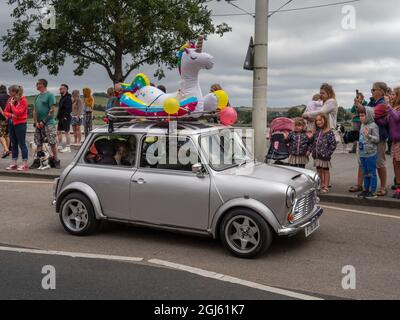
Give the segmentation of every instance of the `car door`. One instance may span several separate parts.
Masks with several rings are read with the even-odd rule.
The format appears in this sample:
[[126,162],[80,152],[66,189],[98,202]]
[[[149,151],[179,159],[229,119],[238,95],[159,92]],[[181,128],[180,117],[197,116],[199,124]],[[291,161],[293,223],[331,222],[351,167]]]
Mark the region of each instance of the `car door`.
[[[104,134],[95,136],[89,145],[89,149],[84,153],[82,158],[76,168],[73,172],[75,181],[80,181],[90,186],[95,192],[100,202],[104,215],[109,218],[125,220],[130,220],[130,193],[131,179],[135,172],[135,168],[137,144],[137,138],[133,135]],[[118,163],[113,163],[110,159],[106,159],[106,155],[101,154],[101,150],[93,149],[94,144],[99,141],[105,141],[110,146],[121,144],[126,142],[129,147],[125,160]],[[114,160],[115,154],[110,155]],[[118,152],[113,149],[113,153]],[[94,152],[96,156],[93,158]]]
[[[142,138],[141,147],[140,160],[138,164],[138,169],[133,176],[132,183],[132,216],[134,220],[159,225],[174,226],[178,227],[204,231],[208,228],[208,224],[210,181],[210,176],[206,173],[199,175],[192,173],[192,163],[198,161],[198,156],[193,141],[186,137],[180,137],[181,141],[177,144],[172,143],[168,143],[162,148],[158,150],[158,154],[162,155],[166,155],[166,162],[159,161],[155,164],[150,158],[152,153],[150,149],[154,147],[157,137],[146,136]],[[185,158],[185,165],[179,158],[179,153],[187,149],[193,150],[190,159],[197,159],[188,162]],[[175,162],[168,156],[174,152],[176,150],[177,160]]]

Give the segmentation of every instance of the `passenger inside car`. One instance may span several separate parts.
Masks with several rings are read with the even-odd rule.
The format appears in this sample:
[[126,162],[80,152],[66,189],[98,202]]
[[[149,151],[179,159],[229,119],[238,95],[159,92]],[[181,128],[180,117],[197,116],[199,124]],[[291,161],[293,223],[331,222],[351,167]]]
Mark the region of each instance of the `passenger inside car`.
[[131,166],[135,162],[136,152],[136,140],[133,136],[126,140],[121,138],[115,139],[109,139],[109,137],[103,137],[95,141],[89,149],[88,153],[86,156],[86,162],[93,164],[105,165],[118,166]]

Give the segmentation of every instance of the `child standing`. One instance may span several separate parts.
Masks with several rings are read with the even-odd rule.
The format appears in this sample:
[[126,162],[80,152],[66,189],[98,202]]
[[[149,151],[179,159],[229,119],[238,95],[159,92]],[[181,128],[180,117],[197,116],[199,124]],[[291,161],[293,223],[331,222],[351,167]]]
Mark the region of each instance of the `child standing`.
[[289,165],[294,167],[305,168],[309,161],[309,156],[311,152],[312,145],[311,140],[307,135],[306,130],[306,123],[304,119],[300,118],[296,118],[294,124],[294,131],[290,132],[288,136],[287,141],[289,145],[289,155],[290,153],[289,161]]
[[380,140],[379,135],[379,129],[374,119],[375,115],[373,109],[368,107],[362,107],[359,111],[360,120],[361,124],[359,144],[359,154],[364,182],[364,191],[358,195],[359,198],[370,199],[377,198],[376,190],[377,188],[377,164],[378,144]]
[[330,128],[328,119],[325,114],[320,114],[316,117],[315,124],[317,130],[313,137],[313,142],[312,153],[314,160],[314,165],[317,169],[319,175],[321,179],[321,193],[324,194],[328,193],[329,191],[330,178],[331,158],[335,150],[337,145],[335,135],[331,128]]

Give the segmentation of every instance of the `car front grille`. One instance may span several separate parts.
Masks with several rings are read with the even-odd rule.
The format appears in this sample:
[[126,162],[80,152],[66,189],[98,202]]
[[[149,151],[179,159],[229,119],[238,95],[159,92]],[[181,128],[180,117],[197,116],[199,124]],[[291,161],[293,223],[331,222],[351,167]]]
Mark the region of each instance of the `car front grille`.
[[296,201],[295,207],[293,213],[294,218],[292,222],[298,221],[298,220],[311,213],[313,210],[317,202],[317,195],[315,190],[312,190],[312,191],[308,193],[304,196]]

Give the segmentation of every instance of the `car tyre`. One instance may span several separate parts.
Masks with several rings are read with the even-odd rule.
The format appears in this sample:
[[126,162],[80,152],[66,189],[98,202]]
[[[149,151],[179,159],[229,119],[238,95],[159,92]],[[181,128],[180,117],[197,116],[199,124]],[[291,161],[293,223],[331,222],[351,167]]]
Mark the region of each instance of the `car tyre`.
[[237,257],[251,259],[264,254],[271,245],[273,237],[273,231],[269,225],[260,215],[249,209],[243,208],[239,208],[231,211],[223,218],[220,229],[220,238],[225,248],[233,255]]
[[59,215],[60,220],[65,230],[69,233],[76,236],[86,236],[90,235],[94,233],[99,229],[101,222],[96,219],[95,212],[92,204],[90,200],[84,195],[80,193],[71,193],[64,198],[61,203]]

